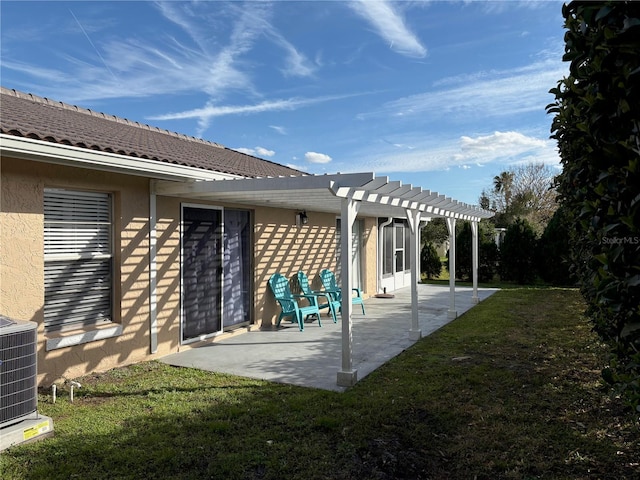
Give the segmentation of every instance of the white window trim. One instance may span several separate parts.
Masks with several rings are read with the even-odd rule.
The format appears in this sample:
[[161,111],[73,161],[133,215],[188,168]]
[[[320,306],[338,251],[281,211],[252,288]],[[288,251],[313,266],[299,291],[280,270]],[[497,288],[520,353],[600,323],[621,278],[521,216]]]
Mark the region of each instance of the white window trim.
[[63,336],[52,338],[48,338],[46,341],[46,351],[49,351],[69,347],[120,336],[124,330],[121,324],[113,324],[109,326],[79,333],[67,334]]

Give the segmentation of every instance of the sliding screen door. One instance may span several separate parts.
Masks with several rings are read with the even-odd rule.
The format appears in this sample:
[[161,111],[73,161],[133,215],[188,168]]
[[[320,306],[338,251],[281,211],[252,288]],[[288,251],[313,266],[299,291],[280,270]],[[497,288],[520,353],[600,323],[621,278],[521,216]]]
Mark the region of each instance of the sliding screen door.
[[213,334],[222,330],[221,314],[222,300],[222,280],[223,276],[222,259],[223,246],[222,227],[222,212],[218,209],[183,206],[182,214],[183,218],[182,251],[182,283],[183,287],[182,304],[183,317],[182,326],[182,342],[186,342]]
[[250,321],[251,299],[251,259],[252,255],[251,244],[251,235],[250,212],[245,210],[224,209],[224,233],[225,237],[224,244],[224,303],[223,322],[225,328]]

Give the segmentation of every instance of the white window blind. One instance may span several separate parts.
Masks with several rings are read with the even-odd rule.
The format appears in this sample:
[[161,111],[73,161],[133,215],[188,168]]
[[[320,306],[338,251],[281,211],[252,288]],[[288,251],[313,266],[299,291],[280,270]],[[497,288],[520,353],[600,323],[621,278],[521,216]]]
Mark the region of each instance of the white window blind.
[[44,198],[44,248],[45,270],[45,304],[44,309],[45,329],[54,330],[72,326],[90,325],[111,320],[112,286],[111,197],[108,193],[74,191],[58,189],[45,189]]

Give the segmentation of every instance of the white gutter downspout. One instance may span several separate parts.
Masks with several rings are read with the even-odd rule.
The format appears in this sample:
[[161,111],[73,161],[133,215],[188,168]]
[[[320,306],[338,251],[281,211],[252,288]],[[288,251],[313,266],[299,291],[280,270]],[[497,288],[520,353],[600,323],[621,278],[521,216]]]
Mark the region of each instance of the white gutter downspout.
[[383,264],[384,260],[383,255],[384,246],[383,241],[383,232],[384,228],[393,222],[393,217],[388,217],[387,221],[386,221],[379,225],[378,230],[378,280],[377,293],[383,293],[382,285],[383,275]]
[[150,353],[153,354],[157,353],[158,344],[157,335],[157,247],[156,243],[157,237],[157,214],[156,195],[153,190],[154,186],[152,185],[149,200],[149,284],[150,322],[149,326],[150,342]]

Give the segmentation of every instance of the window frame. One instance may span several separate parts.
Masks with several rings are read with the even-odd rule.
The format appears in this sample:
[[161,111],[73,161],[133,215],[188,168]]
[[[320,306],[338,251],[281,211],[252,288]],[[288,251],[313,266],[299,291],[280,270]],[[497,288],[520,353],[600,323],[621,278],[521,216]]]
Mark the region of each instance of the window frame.
[[[114,315],[114,268],[115,256],[114,233],[114,193],[108,192],[46,187],[43,194],[44,286],[44,323],[45,333],[53,333],[113,323]],[[73,298],[75,305],[69,304]]]

